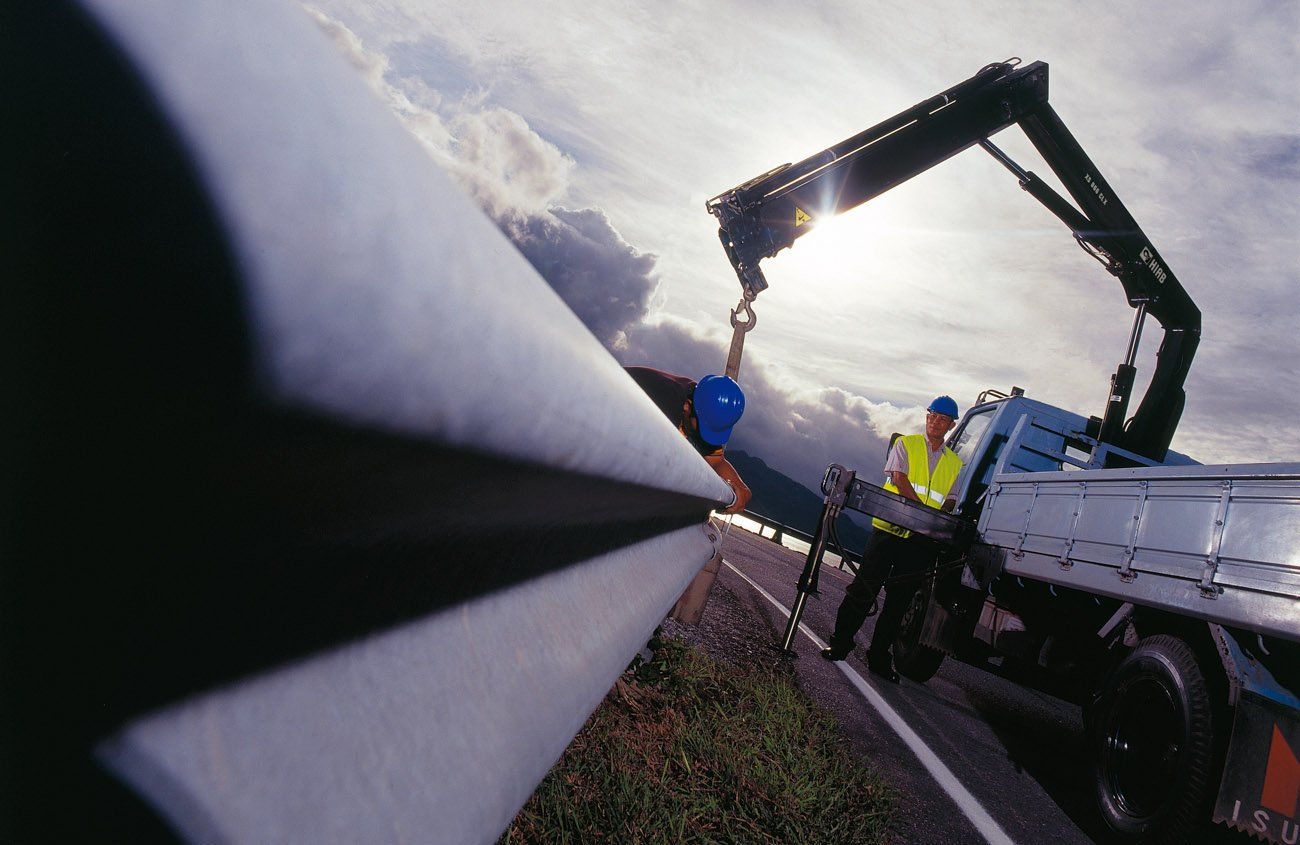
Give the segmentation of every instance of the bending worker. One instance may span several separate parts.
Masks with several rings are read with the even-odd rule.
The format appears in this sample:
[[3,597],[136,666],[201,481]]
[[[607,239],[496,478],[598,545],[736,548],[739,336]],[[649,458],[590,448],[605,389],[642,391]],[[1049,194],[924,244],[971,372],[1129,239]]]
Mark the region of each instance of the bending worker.
[[[936,543],[876,517],[865,548],[862,563],[839,608],[830,646],[821,652],[827,660],[844,660],[853,649],[855,635],[862,625],[883,584],[889,579],[884,606],[880,612],[868,650],[868,670],[897,684],[899,678],[892,661],[890,648],[900,629],[901,620],[918,589],[921,577],[940,549]],[[953,398],[940,395],[928,407],[924,433],[896,438],[885,465],[885,489],[937,509],[951,510],[955,502],[948,496],[963,464],[959,457],[944,445],[944,437],[953,429],[959,411]]]
[[751,492],[732,465],[723,456],[723,449],[729,438],[733,427],[743,414],[745,401],[743,393],[735,381],[725,376],[707,375],[699,381],[647,367],[632,366],[624,368],[634,380],[735,493],[735,500],[722,512],[731,514],[743,511],[751,497]]

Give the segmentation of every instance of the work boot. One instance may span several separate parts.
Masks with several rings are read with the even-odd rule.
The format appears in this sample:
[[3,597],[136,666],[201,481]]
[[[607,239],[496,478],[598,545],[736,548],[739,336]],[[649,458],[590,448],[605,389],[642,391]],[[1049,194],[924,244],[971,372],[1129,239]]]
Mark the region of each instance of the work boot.
[[870,672],[891,683],[900,684],[900,676],[893,666],[891,657],[887,652],[884,656],[868,653],[867,667]]
[[820,653],[823,659],[830,661],[844,661],[849,655],[852,649],[840,649],[833,646],[822,649]]

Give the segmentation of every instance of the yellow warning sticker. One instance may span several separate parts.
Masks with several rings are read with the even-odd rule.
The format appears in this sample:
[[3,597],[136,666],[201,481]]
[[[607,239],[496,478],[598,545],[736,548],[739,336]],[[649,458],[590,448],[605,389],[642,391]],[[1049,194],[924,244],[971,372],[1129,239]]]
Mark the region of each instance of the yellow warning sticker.
[[796,228],[803,225],[811,222],[812,220],[811,216],[796,206],[795,209],[795,224]]

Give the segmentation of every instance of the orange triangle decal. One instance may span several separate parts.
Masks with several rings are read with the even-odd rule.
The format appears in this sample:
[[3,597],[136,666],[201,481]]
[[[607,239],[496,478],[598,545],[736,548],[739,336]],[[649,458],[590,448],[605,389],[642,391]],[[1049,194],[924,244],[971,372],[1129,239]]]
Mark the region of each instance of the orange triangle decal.
[[1297,807],[1300,802],[1300,761],[1285,739],[1278,727],[1274,726],[1268,761],[1260,803],[1263,807],[1293,818],[1297,817]]

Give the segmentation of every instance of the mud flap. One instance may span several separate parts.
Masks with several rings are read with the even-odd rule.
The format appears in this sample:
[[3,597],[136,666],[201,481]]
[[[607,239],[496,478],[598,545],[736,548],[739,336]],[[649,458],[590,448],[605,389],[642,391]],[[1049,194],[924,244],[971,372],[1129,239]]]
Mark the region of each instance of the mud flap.
[[1243,692],[1237,706],[1232,734],[1213,820],[1272,842],[1293,845],[1300,841],[1300,715],[1296,710],[1249,692]]
[[957,656],[970,641],[973,627],[984,601],[984,591],[967,589],[963,583],[954,583],[946,586],[929,581],[922,594],[926,601],[926,610],[919,637],[919,643],[951,656]]

